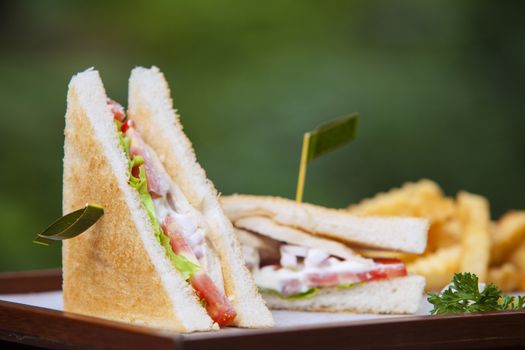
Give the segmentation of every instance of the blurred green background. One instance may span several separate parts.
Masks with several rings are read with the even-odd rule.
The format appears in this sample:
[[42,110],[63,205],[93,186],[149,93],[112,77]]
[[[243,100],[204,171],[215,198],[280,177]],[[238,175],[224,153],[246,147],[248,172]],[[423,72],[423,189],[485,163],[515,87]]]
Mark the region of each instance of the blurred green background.
[[100,71],[109,95],[125,103],[127,96],[127,79],[133,65],[157,65],[168,76],[174,99],[199,160],[218,189],[225,194],[236,192],[294,197],[302,133],[327,120],[356,110],[362,113],[357,142],[315,161],[309,169],[304,200],[338,208],[411,180],[427,177],[438,182],[449,195],[463,189],[489,197],[495,219],[509,208],[525,208],[525,163],[522,156],[525,149],[524,87],[525,77],[525,1],[421,1],[417,0],[327,1],[203,1],[13,1],[0,3],[0,107],[3,125],[0,129],[0,271],[46,268],[60,265],[60,246],[45,248],[30,243],[36,233],[61,213],[61,165],[66,88],[71,75],[94,65]]

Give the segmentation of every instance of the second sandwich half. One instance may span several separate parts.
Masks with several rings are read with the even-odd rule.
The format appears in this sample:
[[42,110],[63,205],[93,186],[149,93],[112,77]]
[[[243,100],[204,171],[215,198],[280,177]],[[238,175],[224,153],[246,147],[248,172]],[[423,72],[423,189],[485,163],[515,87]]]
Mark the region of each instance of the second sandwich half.
[[425,250],[429,222],[424,219],[401,217],[362,217],[350,215],[345,211],[326,208],[276,197],[234,195],[221,198],[222,205],[235,227],[243,245],[245,259],[255,278],[256,283],[271,308],[293,310],[380,313],[415,313],[419,307],[422,299],[425,281],[424,277],[408,274],[404,264],[400,259],[384,258],[394,251],[419,254]]

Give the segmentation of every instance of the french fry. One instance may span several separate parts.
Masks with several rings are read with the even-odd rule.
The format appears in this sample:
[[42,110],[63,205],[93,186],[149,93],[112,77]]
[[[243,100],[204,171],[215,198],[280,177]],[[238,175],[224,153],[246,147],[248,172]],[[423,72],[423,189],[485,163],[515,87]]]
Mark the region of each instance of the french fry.
[[509,260],[511,262],[520,270],[524,273],[525,273],[525,241],[520,243],[513,253]]
[[499,267],[494,268],[490,268],[488,272],[488,282],[494,283],[497,286],[504,292],[509,292],[514,290],[518,287],[519,283],[520,273],[518,269],[511,263],[506,263]]
[[521,270],[519,270],[518,281],[518,286],[516,289],[521,291],[525,290],[525,271]]
[[351,213],[359,215],[424,217],[430,220],[426,253],[420,256],[395,252],[363,251],[362,254],[369,257],[384,256],[399,258],[405,262],[409,271],[424,275],[427,279],[427,288],[431,290],[441,289],[452,277],[454,272],[464,271],[475,273],[482,282],[486,281],[493,282],[505,291],[516,289],[525,290],[525,211],[516,211],[507,213],[497,222],[490,222],[489,202],[484,197],[464,192],[460,192],[455,200],[444,195],[440,187],[432,181],[424,179],[376,195],[348,208]]
[[466,192],[460,192],[457,197],[459,218],[463,228],[463,235],[461,244],[462,248],[462,252],[460,262],[460,271],[469,272],[476,274],[481,282],[486,281],[490,255],[490,215],[488,202],[484,197]]
[[462,229],[461,224],[458,218],[454,217],[446,221],[442,222],[436,222],[431,225],[428,233],[427,252],[432,252],[437,250],[443,248],[457,244],[461,242]]
[[359,215],[394,216],[404,216],[423,217],[429,219],[431,223],[428,236],[427,252],[431,252],[443,247],[449,246],[455,244],[459,241],[459,232],[458,227],[452,227],[457,223],[456,214],[456,207],[453,200],[444,196],[442,191],[437,184],[429,180],[424,179],[414,183],[406,183],[402,187],[394,189],[384,193],[380,193],[370,199],[366,199],[356,205],[349,207],[349,212]]
[[515,250],[509,260],[516,267],[518,272],[517,281],[517,289],[525,292],[525,241],[522,241]]
[[448,284],[452,278],[454,273],[458,271],[459,267],[462,249],[460,245],[457,245],[441,249],[436,252],[420,258],[408,264],[407,265],[407,270],[412,273],[421,275],[426,278],[426,290],[439,291]]
[[393,189],[387,192],[378,194],[372,198],[363,200],[359,204],[351,206],[347,209],[352,213],[360,215],[395,216],[406,216],[425,217],[431,220],[431,222],[438,222],[445,221],[454,214],[455,208],[453,200],[444,196],[442,191],[437,184],[427,179],[424,179],[414,183],[406,183],[400,188]]
[[[496,265],[500,265],[510,258],[520,245],[521,242],[525,240],[525,211],[516,211],[505,214],[496,225],[493,234],[493,244],[491,248],[491,264]],[[523,268],[525,272],[525,264]]]

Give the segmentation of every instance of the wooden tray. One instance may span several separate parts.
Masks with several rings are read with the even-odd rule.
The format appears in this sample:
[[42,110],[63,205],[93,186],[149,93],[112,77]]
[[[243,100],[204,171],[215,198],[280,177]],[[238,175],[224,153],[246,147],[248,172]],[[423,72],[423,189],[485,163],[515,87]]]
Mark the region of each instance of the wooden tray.
[[[340,323],[286,327],[276,327],[268,329],[181,334],[167,332],[54,310],[0,300],[0,340],[53,349],[89,348],[102,349],[238,349],[242,348],[272,350],[285,349],[290,350],[327,349],[415,349],[518,348],[525,347],[525,312],[506,312],[479,314],[440,316],[415,316],[387,318]],[[41,271],[0,274],[0,294],[15,294],[61,290],[61,275],[60,270]],[[0,343],[0,348],[9,343]]]

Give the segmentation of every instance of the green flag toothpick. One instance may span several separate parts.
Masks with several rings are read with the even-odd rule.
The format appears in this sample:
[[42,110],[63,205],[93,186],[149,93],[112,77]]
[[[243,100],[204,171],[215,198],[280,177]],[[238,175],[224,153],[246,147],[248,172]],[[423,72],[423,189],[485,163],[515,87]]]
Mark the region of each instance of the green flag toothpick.
[[48,246],[56,241],[75,237],[84,232],[97,222],[104,213],[103,207],[93,204],[88,203],[85,207],[68,214],[56,220],[42,232],[38,234],[36,238],[33,242],[39,244]]
[[326,153],[334,150],[350,142],[355,139],[359,115],[357,112],[352,114],[342,117],[322,125],[315,129],[304,134],[302,148],[299,172],[296,195],[296,202],[302,202],[307,165],[311,161]]

